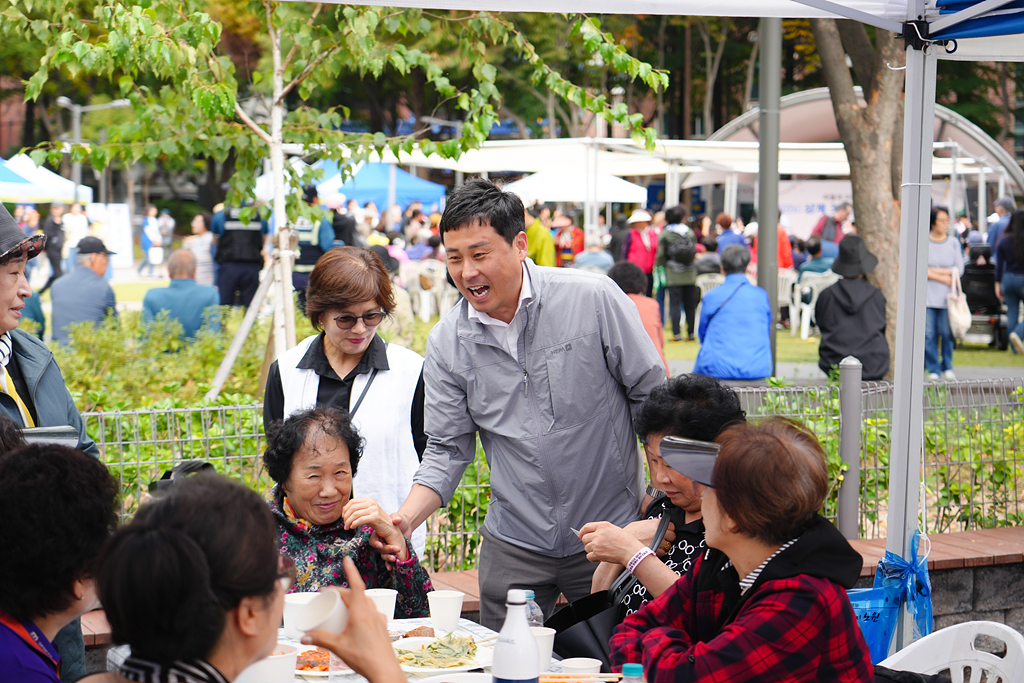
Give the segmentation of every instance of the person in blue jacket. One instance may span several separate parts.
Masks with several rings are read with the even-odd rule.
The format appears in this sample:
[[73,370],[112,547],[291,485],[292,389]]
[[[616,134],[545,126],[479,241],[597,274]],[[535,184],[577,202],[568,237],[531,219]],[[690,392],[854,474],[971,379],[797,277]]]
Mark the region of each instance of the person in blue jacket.
[[214,287],[199,285],[195,282],[196,262],[195,256],[186,249],[178,249],[171,253],[167,261],[168,272],[171,280],[169,287],[151,289],[146,292],[143,303],[143,314],[144,322],[149,323],[156,319],[161,311],[167,311],[169,318],[178,320],[182,327],[181,340],[194,339],[198,330],[206,324],[210,329],[219,329],[218,307],[220,300],[219,293]]
[[749,249],[739,245],[729,245],[721,253],[722,267],[726,282],[704,294],[698,332],[701,345],[693,372],[727,380],[745,380],[762,379],[771,375],[773,367],[770,342],[770,331],[772,323],[772,311],[766,291],[750,283],[745,274],[751,259]]

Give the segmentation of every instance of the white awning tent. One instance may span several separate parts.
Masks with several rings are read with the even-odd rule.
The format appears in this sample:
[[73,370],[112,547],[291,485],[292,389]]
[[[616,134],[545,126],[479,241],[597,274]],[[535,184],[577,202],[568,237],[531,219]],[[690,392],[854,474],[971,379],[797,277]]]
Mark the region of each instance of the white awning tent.
[[[20,153],[8,160],[2,162],[6,168],[28,181],[24,193],[9,199],[5,197],[5,201],[39,203],[43,204],[55,202],[73,203],[76,199],[74,182],[42,167],[38,167],[30,157]],[[78,185],[77,201],[84,205],[93,201],[93,191],[88,185]],[[20,189],[11,187],[12,190]]]
[[[1024,61],[1024,40],[1009,37],[1024,32],[1024,8],[1014,0],[746,0],[640,0],[629,5],[632,14],[762,17],[762,60],[771,60],[769,69],[762,66],[762,99],[765,103],[762,160],[762,214],[776,213],[777,175],[773,184],[770,178],[778,149],[778,116],[781,28],[778,18],[829,17],[853,19],[907,37],[899,292],[900,324],[897,330],[894,371],[893,426],[890,441],[890,487],[887,549],[908,558],[911,537],[918,524],[918,494],[923,443],[924,327],[926,293],[927,223],[930,207],[930,163],[935,126],[936,59],[999,61]],[[520,0],[514,9],[521,12],[608,14],[622,13],[623,4],[615,0]],[[377,5],[504,12],[510,8],[505,0],[365,0],[367,4]],[[774,221],[761,221],[773,227],[758,240],[768,256],[774,243]],[[904,645],[903,630],[897,642]]]
[[589,174],[584,171],[545,170],[533,174],[505,186],[505,190],[516,194],[527,204],[538,202],[569,202],[582,203],[588,200],[588,181],[596,182],[596,196],[600,202],[635,203],[646,203],[648,193],[647,188],[629,182],[608,173]]

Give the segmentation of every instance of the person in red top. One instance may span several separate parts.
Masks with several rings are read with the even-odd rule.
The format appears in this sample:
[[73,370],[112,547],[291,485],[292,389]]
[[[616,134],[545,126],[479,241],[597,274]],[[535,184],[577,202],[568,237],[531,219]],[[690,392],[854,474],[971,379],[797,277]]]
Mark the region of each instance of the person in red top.
[[576,255],[582,252],[585,247],[585,238],[583,230],[573,224],[572,219],[565,215],[559,215],[552,221],[551,228],[557,230],[554,239],[556,249],[557,263],[558,267],[572,267],[575,261]]
[[848,202],[843,202],[837,206],[832,216],[823,215],[812,230],[812,235],[818,236],[824,241],[831,241],[838,244],[844,238],[843,226],[849,217],[852,211],[851,206]]
[[795,422],[773,417],[757,425],[742,423],[724,430],[713,444],[666,437],[660,444],[662,457],[669,466],[693,480],[694,492],[701,497],[707,549],[689,572],[653,601],[631,615],[616,630],[610,642],[613,669],[618,672],[625,663],[642,662],[647,683],[728,683],[811,682],[868,683],[875,679],[870,653],[845,590],[856,583],[863,560],[830,522],[818,515],[829,487],[823,450],[814,435]]
[[658,235],[651,225],[652,218],[649,212],[642,209],[636,209],[626,223],[631,227],[623,245],[623,259],[631,262],[639,266],[646,276],[648,283],[645,292],[645,296],[651,296],[653,289],[653,272],[657,250],[658,240]]
[[621,261],[608,270],[607,276],[613,280],[633,302],[637,307],[644,328],[657,350],[666,369],[666,376],[671,375],[664,353],[664,334],[661,311],[656,300],[643,294],[646,283],[646,277],[637,265],[626,261]]
[[[788,268],[793,268],[794,263],[792,253],[792,247],[787,230],[789,221],[783,215],[778,223],[777,232],[778,249],[777,252],[777,268],[780,270]],[[757,238],[755,235],[751,248],[752,259],[751,260],[752,265],[756,265],[757,261]]]

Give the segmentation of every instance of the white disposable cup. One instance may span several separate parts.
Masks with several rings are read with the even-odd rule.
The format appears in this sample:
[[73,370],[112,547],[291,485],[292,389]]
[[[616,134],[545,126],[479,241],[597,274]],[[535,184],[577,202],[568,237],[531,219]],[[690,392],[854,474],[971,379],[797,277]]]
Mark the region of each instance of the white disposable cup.
[[234,681],[237,683],[291,683],[295,678],[298,647],[278,642],[273,649],[272,654],[252,664],[241,672]]
[[593,658],[584,658],[575,658],[563,659],[561,662],[562,672],[568,674],[596,674],[600,673],[601,665],[601,661]]
[[301,608],[295,620],[295,628],[303,633],[313,630],[322,630],[332,634],[338,635],[342,633],[347,623],[348,615],[347,608],[338,592],[328,589],[317,594],[315,598]]
[[301,638],[302,632],[297,629],[295,625],[295,621],[298,615],[304,608],[307,604],[317,597],[318,593],[312,592],[299,592],[285,595],[284,611],[283,615],[284,619],[284,627],[285,635],[289,637],[297,640]]
[[427,595],[431,620],[434,630],[449,634],[457,628],[461,613],[464,593],[450,590],[431,591]]
[[553,642],[556,631],[552,628],[535,626],[530,629],[533,634],[538,647],[539,661],[539,673],[547,672],[550,666],[553,648]]
[[394,619],[396,603],[398,593],[395,589],[377,588],[365,590],[366,596],[371,600],[379,612],[380,612],[390,621]]

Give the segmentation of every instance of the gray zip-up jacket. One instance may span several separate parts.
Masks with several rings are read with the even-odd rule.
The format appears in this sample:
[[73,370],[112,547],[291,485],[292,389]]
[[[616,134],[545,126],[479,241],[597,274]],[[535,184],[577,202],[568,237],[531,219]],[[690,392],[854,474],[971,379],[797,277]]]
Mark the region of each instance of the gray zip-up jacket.
[[424,366],[426,450],[414,481],[435,490],[447,506],[475,453],[475,434],[479,432],[491,474],[491,498],[485,526],[497,538],[549,557],[564,557],[584,551],[582,545],[571,530],[591,521],[608,521],[621,525],[637,519],[643,486],[637,442],[631,417],[655,386],[664,380],[664,365],[642,324],[636,306],[608,277],[567,269],[540,267],[526,261],[534,295],[518,314],[525,316],[518,342],[518,358],[512,358],[483,324],[468,319],[468,304],[464,299],[430,332]]

